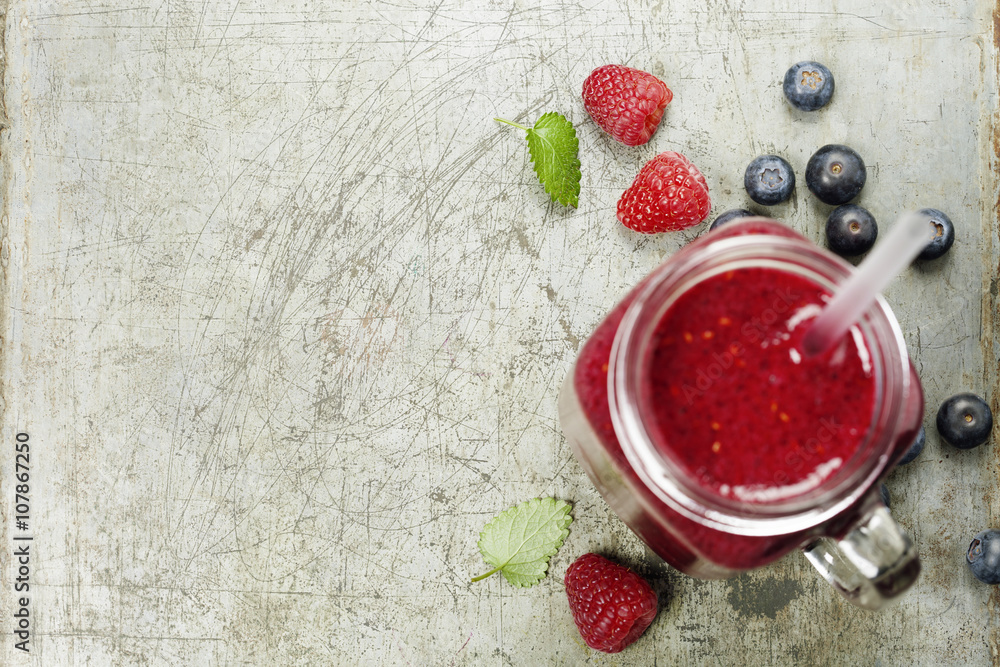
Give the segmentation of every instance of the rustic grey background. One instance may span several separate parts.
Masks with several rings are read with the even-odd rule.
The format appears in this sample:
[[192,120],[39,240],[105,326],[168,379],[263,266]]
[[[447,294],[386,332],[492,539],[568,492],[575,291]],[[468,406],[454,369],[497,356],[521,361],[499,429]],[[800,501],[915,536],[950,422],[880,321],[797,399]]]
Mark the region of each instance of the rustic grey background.
[[[596,495],[559,434],[555,395],[582,341],[627,288],[705,227],[644,239],[614,219],[616,199],[645,161],[662,150],[682,150],[708,177],[716,213],[750,203],[741,188],[744,165],[761,152],[781,153],[802,176],[808,156],[823,143],[848,142],[866,158],[871,176],[861,199],[885,226],[905,207],[934,206],[953,216],[959,239],[946,259],[914,268],[888,289],[924,382],[930,408],[958,389],[997,397],[997,104],[996,8],[989,2],[830,3],[830,11],[792,0],[635,2],[359,2],[11,0],[5,4],[2,266],[3,517],[10,519],[13,433],[26,430],[33,440],[33,648],[29,658],[12,649],[11,529],[4,520],[2,663],[58,665],[399,664],[413,665],[986,664],[997,660],[1000,628],[997,590],[974,582],[961,559],[974,532],[1000,523],[997,444],[958,454],[931,432],[923,458],[892,476],[893,511],[922,549],[925,573],[906,601],[879,615],[847,607],[796,557],[732,581],[699,583],[656,563]],[[647,635],[624,653],[607,657],[585,648],[572,622],[560,580],[569,562],[590,549],[613,555],[653,579],[663,608]],[[500,509],[542,494],[574,503],[572,532],[539,587],[517,591],[497,576],[473,585],[468,578],[488,569],[475,548],[479,529]],[[676,93],[659,131],[645,148],[619,146],[588,121],[578,94],[585,75],[607,61],[649,69]],[[491,120],[496,115],[530,124],[545,111],[563,112],[579,130],[583,176],[579,209],[550,204],[534,177],[521,133]],[[832,105],[811,115],[793,111],[781,98],[780,77],[792,62],[815,58],[832,67],[838,84]],[[803,188],[772,213],[819,242],[826,211]]]

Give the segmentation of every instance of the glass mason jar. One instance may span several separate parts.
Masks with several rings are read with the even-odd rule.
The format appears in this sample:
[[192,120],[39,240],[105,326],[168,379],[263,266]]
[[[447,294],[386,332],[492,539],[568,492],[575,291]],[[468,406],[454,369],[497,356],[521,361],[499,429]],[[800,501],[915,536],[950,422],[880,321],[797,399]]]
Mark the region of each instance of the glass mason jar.
[[731,223],[688,244],[641,282],[613,310],[586,341],[560,392],[559,409],[561,426],[579,462],[612,509],[658,555],[679,570],[697,578],[723,578],[767,564],[799,548],[841,595],[860,607],[876,609],[909,588],[920,570],[916,549],[880,500],[879,485],[916,437],[923,417],[923,398],[919,380],[909,360],[898,323],[887,304],[880,297],[857,325],[871,358],[874,393],[873,417],[854,454],[820,484],[799,495],[764,503],[748,502],[723,496],[698,484],[666,447],[658,447],[648,401],[642,400],[642,388],[647,379],[646,356],[656,325],[679,296],[704,279],[737,268],[764,267],[791,272],[831,292],[854,271],[850,265],[773,220],[754,218]]

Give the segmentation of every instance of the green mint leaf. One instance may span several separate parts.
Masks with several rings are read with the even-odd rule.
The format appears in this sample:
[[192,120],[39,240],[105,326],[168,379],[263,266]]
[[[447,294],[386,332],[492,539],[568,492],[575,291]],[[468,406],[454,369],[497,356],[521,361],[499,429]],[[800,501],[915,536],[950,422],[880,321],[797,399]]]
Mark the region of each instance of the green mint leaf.
[[545,190],[553,200],[564,205],[577,207],[581,176],[579,155],[579,144],[574,127],[565,117],[558,113],[550,112],[540,117],[532,129],[498,118],[494,120],[526,130],[530,157],[534,164],[534,169]]
[[478,546],[486,562],[495,568],[490,571],[471,580],[478,581],[499,571],[513,585],[519,587],[532,587],[545,576],[549,560],[562,544],[569,532],[568,527],[572,521],[570,503],[553,498],[536,498],[507,509],[488,523],[481,532]]

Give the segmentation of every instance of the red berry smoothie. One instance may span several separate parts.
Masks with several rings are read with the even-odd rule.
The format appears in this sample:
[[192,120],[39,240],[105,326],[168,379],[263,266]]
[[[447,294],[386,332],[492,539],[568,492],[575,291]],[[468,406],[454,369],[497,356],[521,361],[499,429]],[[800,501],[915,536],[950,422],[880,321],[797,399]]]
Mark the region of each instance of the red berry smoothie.
[[801,276],[773,268],[754,267],[727,271],[703,280],[685,291],[659,321],[651,341],[642,398],[653,442],[692,479],[711,492],[728,499],[753,504],[786,501],[818,487],[853,457],[871,423],[875,399],[875,384],[869,351],[858,329],[850,332],[838,346],[821,356],[809,358],[802,353],[801,338],[830,295],[825,289]]
[[[819,487],[852,459],[867,435],[875,408],[875,378],[865,338],[855,329],[830,351],[813,359],[801,354],[801,338],[829,295],[824,288],[800,275],[776,268],[746,267],[711,275],[685,290],[666,310],[654,330],[641,370],[638,408],[652,443],[688,480],[722,503],[737,503],[750,510],[791,501]],[[623,491],[603,487],[601,480],[622,479],[634,494],[622,518],[658,554],[683,572],[710,578],[764,565],[822,535],[833,535],[852,523],[853,510],[811,531],[759,537],[718,531],[665,504],[638,476],[622,449],[611,416],[608,397],[609,360],[616,333],[631,302],[642,289],[641,283],[608,315],[582,347],[573,375],[573,394],[608,462],[596,457],[584,464],[602,494],[612,493],[620,506]],[[715,238],[758,232],[797,236],[780,226],[743,223]]]

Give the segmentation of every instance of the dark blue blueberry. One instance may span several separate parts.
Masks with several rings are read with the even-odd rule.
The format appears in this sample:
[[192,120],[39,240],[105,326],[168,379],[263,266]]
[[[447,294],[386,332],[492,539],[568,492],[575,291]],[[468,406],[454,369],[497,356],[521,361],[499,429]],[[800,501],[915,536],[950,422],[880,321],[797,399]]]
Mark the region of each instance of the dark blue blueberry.
[[934,227],[934,236],[930,244],[925,247],[917,258],[926,260],[935,259],[943,255],[951,248],[955,239],[954,226],[949,217],[939,210],[931,208],[924,208],[918,212],[931,218],[930,224]]
[[897,465],[902,465],[910,463],[918,457],[924,448],[926,439],[925,433],[925,429],[921,427],[915,439],[906,453],[902,458]]
[[795,177],[791,167],[787,161],[777,155],[765,155],[756,158],[749,164],[745,172],[744,181],[745,189],[752,200],[759,204],[768,206],[780,203],[789,199],[795,186]]
[[814,111],[826,105],[833,95],[835,86],[834,77],[828,68],[821,64],[813,61],[803,61],[794,65],[786,72],[783,83],[783,92],[790,103],[797,108],[806,111]]
[[829,248],[834,252],[843,256],[855,256],[868,251],[874,244],[878,234],[878,227],[875,219],[869,211],[855,204],[846,204],[840,206],[832,211],[828,218],[826,226],[826,237]]
[[711,224],[709,229],[713,230],[730,222],[741,219],[756,216],[753,212],[743,209],[733,209],[725,212],[719,215]]
[[890,495],[887,486],[883,483],[880,488],[880,493],[882,501],[887,508],[891,508]]
[[967,551],[967,563],[973,575],[982,582],[989,584],[1000,584],[1000,531],[991,529],[981,532],[974,537]]
[[867,173],[865,165],[860,155],[852,149],[843,145],[832,144],[821,147],[808,161],[806,173],[806,185],[813,194],[824,203],[837,206],[847,203],[859,194],[866,181]]
[[969,393],[959,393],[944,401],[938,411],[936,421],[938,431],[943,438],[952,445],[961,449],[971,449],[989,440],[993,425],[992,413],[988,404],[979,396]]

